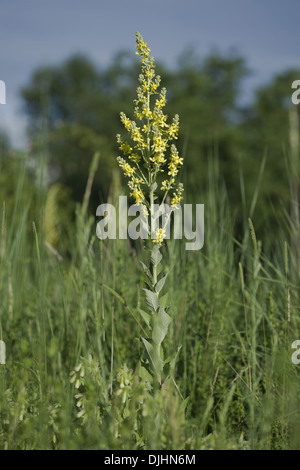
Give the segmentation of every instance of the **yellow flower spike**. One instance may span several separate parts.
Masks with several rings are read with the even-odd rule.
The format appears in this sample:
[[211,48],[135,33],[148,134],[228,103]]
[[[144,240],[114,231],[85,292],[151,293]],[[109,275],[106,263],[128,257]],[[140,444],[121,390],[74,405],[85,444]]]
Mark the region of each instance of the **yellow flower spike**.
[[169,138],[172,139],[177,139],[178,130],[178,126],[175,124],[171,124],[169,127],[168,132]]
[[173,144],[172,143],[171,148],[170,162],[168,166],[169,172],[167,173],[173,177],[176,176],[179,170],[177,168],[183,164],[183,158],[179,157],[177,149],[175,145]]
[[170,163],[168,167],[169,167],[169,170],[168,175],[173,176],[171,177],[175,177],[178,173],[178,170],[176,166],[172,163]]
[[176,195],[172,198],[171,202],[171,206],[175,206],[181,202],[182,198],[180,195]]
[[118,157],[117,160],[121,169],[123,170],[125,176],[132,176],[133,174],[136,170],[136,168],[132,168],[122,157]]
[[136,186],[143,183],[143,180],[140,178],[133,176],[131,182],[132,180],[132,183]]
[[143,216],[146,217],[149,215],[149,212],[146,206],[144,205],[142,205],[142,208]]
[[149,57],[150,48],[147,47],[147,43],[145,42],[144,41],[140,33],[138,31],[136,34],[137,47],[137,51],[136,54],[140,56],[143,60],[144,59]]
[[159,99],[156,99],[155,106],[156,108],[161,109],[166,105],[166,88],[162,88],[161,90]]
[[135,169],[131,167],[128,163],[126,163],[123,168],[124,174],[126,176],[132,176],[132,175],[135,171]]
[[170,185],[170,184],[169,180],[164,180],[161,185],[161,190],[164,191],[168,190]]
[[120,113],[121,121],[126,129],[127,130],[129,130],[130,127],[132,122],[125,114],[125,113],[122,112]]
[[181,202],[182,198],[182,194],[184,190],[183,185],[182,183],[179,183],[177,189],[173,195],[173,197],[171,201],[171,206],[175,208],[176,210],[178,204]]
[[144,195],[142,191],[136,187],[135,188],[130,195],[135,199],[135,203],[138,205],[139,205],[143,202],[144,198]]
[[[157,187],[157,178],[159,173],[166,173],[165,178],[159,189],[165,192],[164,199],[175,184],[175,179],[184,160],[179,156],[176,146],[171,142],[178,138],[179,126],[179,118],[177,114],[169,124],[168,117],[163,111],[167,101],[165,88],[159,89],[161,79],[155,72],[154,60],[150,53],[150,49],[139,32],[136,37],[137,44],[136,52],[141,62],[141,72],[138,77],[139,85],[136,90],[137,94],[134,100],[134,114],[136,121],[129,119],[124,112],[120,114],[121,120],[130,137],[129,142],[123,141],[121,136],[117,136],[117,140],[123,153],[127,160],[118,158],[119,165],[126,176],[130,178],[128,185],[130,189],[130,195],[134,198],[135,203],[147,207],[156,199],[155,191]],[[175,207],[182,198],[182,190],[177,189],[173,194],[172,203]],[[162,244],[163,234],[159,233],[157,244]],[[134,165],[130,165],[131,161]]]
[[164,180],[161,185],[161,190],[166,191],[168,187],[169,183],[169,182],[168,180]]

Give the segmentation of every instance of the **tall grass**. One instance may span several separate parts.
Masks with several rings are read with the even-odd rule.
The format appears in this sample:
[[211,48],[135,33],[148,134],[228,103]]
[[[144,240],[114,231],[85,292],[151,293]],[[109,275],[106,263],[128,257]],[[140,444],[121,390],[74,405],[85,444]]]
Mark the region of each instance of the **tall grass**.
[[[143,381],[137,371],[139,361],[146,361],[142,337],[147,326],[137,310],[143,303],[143,276],[136,255],[142,248],[125,240],[98,240],[95,233],[96,219],[87,211],[89,190],[95,168],[92,168],[85,199],[76,209],[75,219],[66,224],[56,247],[49,245],[43,222],[47,196],[45,186],[31,180],[29,185],[24,163],[19,165],[12,205],[9,194],[3,196],[0,249],[0,338],[6,342],[7,364],[0,366],[0,449],[300,449],[299,409],[299,367],[291,362],[291,343],[299,337],[298,271],[291,276],[291,253],[288,221],[275,241],[269,233],[262,241],[256,236],[254,207],[250,219],[244,214],[245,223],[243,236],[236,239],[234,220],[218,169],[217,158],[212,157],[209,172],[209,190],[199,202],[205,203],[205,245],[201,251],[188,252],[180,240],[166,241],[163,247],[166,265],[170,273],[166,283],[172,320],[164,348],[174,376],[159,396],[153,394],[147,376]],[[122,188],[116,182],[110,196],[116,199]]]

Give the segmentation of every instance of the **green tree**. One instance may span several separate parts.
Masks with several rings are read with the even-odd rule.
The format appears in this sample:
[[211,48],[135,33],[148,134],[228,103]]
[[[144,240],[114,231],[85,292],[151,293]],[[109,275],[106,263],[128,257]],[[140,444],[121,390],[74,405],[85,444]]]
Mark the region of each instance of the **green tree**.
[[104,130],[110,120],[108,113],[107,98],[104,84],[100,74],[89,60],[81,56],[75,56],[59,66],[42,68],[34,72],[30,84],[22,90],[26,111],[30,119],[29,134],[32,144],[32,154],[41,155],[41,146],[48,156],[52,179],[56,179],[72,188],[74,197],[79,200],[83,194],[91,161],[95,152],[101,150],[101,171],[97,176],[100,190],[100,194],[93,196],[99,199],[100,195],[108,191],[110,177],[114,163],[112,156],[112,146],[105,136]]
[[229,185],[237,187],[237,181],[232,181],[236,177],[234,170],[237,154],[235,153],[236,125],[241,120],[241,112],[239,104],[239,96],[243,79],[247,76],[248,71],[244,59],[234,54],[223,56],[215,52],[201,61],[192,50],[182,55],[178,61],[178,70],[173,74],[172,82],[168,87],[171,97],[171,111],[175,103],[181,118],[181,141],[182,147],[186,153],[186,170],[189,183],[196,192],[198,187],[207,188],[208,163],[214,151],[220,156],[221,171]]
[[[276,75],[268,84],[257,88],[253,104],[246,111],[245,116],[239,127],[241,138],[239,144],[242,158],[244,174],[248,181],[246,188],[249,204],[256,187],[259,168],[265,155],[265,166],[260,187],[259,203],[255,212],[257,227],[264,224],[266,215],[268,216],[273,226],[282,222],[277,209],[283,206],[285,210],[289,211],[291,182],[296,177],[291,174],[291,153],[290,114],[293,107],[299,118],[299,109],[291,103],[292,90],[291,86],[293,81],[300,77],[300,70],[288,70]],[[296,178],[299,185],[299,174]],[[293,132],[299,133],[299,129]]]
[[[214,52],[201,59],[190,49],[180,56],[176,67],[171,69],[158,62],[156,66],[157,74],[161,75],[168,90],[166,112],[170,115],[179,114],[181,119],[178,146],[180,154],[186,158],[184,172],[180,175],[187,183],[186,201],[191,193],[196,200],[206,203],[209,188],[208,173],[214,156],[218,157],[221,177],[226,184],[230,203],[234,210],[239,229],[247,220],[247,214],[255,217],[257,231],[265,224],[266,216],[271,218],[272,227],[276,222],[276,209],[283,203],[286,209],[290,198],[287,166],[289,145],[289,110],[291,103],[291,81],[299,79],[300,71],[293,70],[282,73],[257,90],[253,103],[246,107],[240,104],[243,81],[249,73],[245,60],[236,53],[224,55]],[[106,67],[97,69],[91,61],[82,56],[76,56],[57,66],[42,68],[35,71],[29,84],[22,91],[26,111],[30,119],[29,133],[34,154],[41,155],[40,146],[46,148],[53,179],[71,187],[75,198],[80,199],[83,194],[92,157],[96,150],[101,152],[100,168],[96,176],[92,199],[96,205],[107,196],[116,167],[116,157],[120,151],[115,141],[115,135],[123,133],[119,113],[120,108],[131,118],[129,104],[134,99],[138,73],[135,55],[121,50]]]
[[[40,69],[34,73],[30,83],[22,92],[25,103],[25,108],[30,118],[30,133],[33,142],[40,142],[43,130],[49,153],[50,164],[62,181],[72,187],[77,197],[79,188],[85,188],[82,180],[86,177],[92,153],[97,150],[101,151],[101,175],[97,176],[103,193],[107,193],[115,159],[111,156],[119,152],[118,148],[114,147],[114,135],[121,132],[119,113],[120,107],[127,113],[128,102],[133,99],[137,81],[137,73],[134,55],[124,52],[119,52],[106,69],[98,71],[92,63],[84,57],[76,56],[59,66]],[[223,161],[230,159],[230,144],[232,137],[232,116],[238,112],[237,98],[239,85],[246,72],[244,61],[236,56],[224,57],[214,53],[202,62],[191,52],[185,54],[179,59],[177,69],[169,70],[160,63],[157,67],[158,73],[163,76],[168,90],[168,111],[173,115],[175,107],[182,117],[181,150],[187,143],[187,176],[194,188],[205,186],[206,163],[209,156],[211,147],[217,143],[222,151]]]

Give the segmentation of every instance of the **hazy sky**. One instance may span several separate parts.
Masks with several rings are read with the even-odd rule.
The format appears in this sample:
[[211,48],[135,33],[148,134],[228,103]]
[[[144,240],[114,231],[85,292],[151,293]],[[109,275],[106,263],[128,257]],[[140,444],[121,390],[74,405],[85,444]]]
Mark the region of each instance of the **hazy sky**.
[[171,65],[175,64],[176,58],[189,46],[193,46],[200,57],[204,57],[214,48],[225,53],[234,47],[246,60],[248,65],[253,72],[253,76],[245,83],[245,94],[250,96],[254,86],[267,81],[272,75],[289,67],[300,67],[300,0],[117,0],[53,0],[49,1],[37,0],[0,0],[0,79],[6,82],[7,92],[5,105],[0,105],[0,128],[8,130],[14,145],[21,146],[24,142],[25,117],[20,113],[21,101],[18,93],[20,88],[27,84],[34,69],[42,65],[59,63],[75,52],[84,53],[92,59],[97,66],[106,65],[114,54],[121,49],[135,50],[135,32],[139,30],[150,46],[154,57]]

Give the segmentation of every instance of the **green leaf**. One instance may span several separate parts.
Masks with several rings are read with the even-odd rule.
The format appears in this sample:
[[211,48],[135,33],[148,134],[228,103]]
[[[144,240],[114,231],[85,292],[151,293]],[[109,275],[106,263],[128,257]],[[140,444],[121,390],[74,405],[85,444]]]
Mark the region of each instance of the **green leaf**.
[[150,329],[150,324],[151,316],[146,312],[140,308],[138,309],[140,314],[145,322]]
[[153,265],[154,266],[158,266],[162,258],[162,254],[160,253],[159,248],[158,246],[154,246],[151,251],[151,261]]
[[159,306],[159,302],[157,294],[147,289],[144,289],[146,296],[146,302],[150,310],[154,313],[158,310]]
[[187,405],[189,401],[190,397],[188,396],[180,405],[180,411],[181,409],[184,413],[185,412]]
[[151,276],[150,270],[149,269],[140,259],[139,261],[142,267],[145,274],[147,274],[147,276]]
[[155,287],[156,292],[159,293],[162,289],[164,285],[168,275],[167,273],[165,276],[160,279],[157,283]]
[[163,270],[163,265],[160,263],[156,268],[156,272],[157,276],[159,276]]
[[179,353],[182,347],[183,346],[179,346],[175,355],[170,361],[170,369],[172,376],[174,373],[175,368]]
[[144,344],[144,345],[149,357],[152,364],[153,365],[154,365],[153,360],[153,347],[146,339],[142,337],[143,338],[141,338]]
[[161,358],[157,349],[154,349],[152,359],[154,370],[156,374],[158,382],[161,383],[161,377],[163,370],[164,363],[163,362],[162,358]]
[[154,344],[159,345],[161,344],[165,337],[167,333],[169,325],[171,321],[170,317],[163,308],[160,308],[158,312],[153,318],[153,324],[152,339],[154,343]]
[[140,263],[143,269],[145,277],[147,283],[151,288],[153,285],[153,277],[149,269],[143,262],[139,260]]
[[163,308],[167,308],[169,303],[169,294],[168,292],[161,297],[159,303],[160,301],[160,306]]
[[148,354],[153,367],[154,371],[157,376],[157,379],[160,384],[161,382],[161,376],[163,369],[163,361],[160,357],[158,352],[158,348],[154,349],[152,345],[144,338],[141,338],[145,346],[146,350]]
[[143,380],[149,383],[151,383],[153,382],[153,378],[150,373],[149,373],[145,367],[141,366],[140,365],[139,372],[139,377]]

